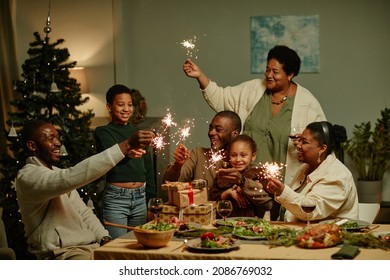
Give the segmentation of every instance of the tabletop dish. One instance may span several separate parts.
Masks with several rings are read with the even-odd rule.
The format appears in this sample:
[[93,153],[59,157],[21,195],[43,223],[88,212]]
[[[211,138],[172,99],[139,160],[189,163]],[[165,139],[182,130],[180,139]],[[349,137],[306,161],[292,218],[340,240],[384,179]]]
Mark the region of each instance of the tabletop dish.
[[333,223],[327,223],[329,224],[323,223],[325,224],[317,224],[305,229],[298,233],[297,240],[297,244],[299,247],[311,249],[319,249],[332,247],[342,243],[341,233],[341,229],[337,224]]
[[193,223],[189,222],[191,223],[187,223],[186,227],[182,228],[179,227],[177,230],[178,233],[183,233],[188,232],[195,231],[202,228],[202,225],[197,223]]
[[[343,230],[356,232],[363,231],[368,228],[371,224],[365,221],[356,220],[348,219],[348,221],[340,225],[340,228]],[[332,219],[330,220],[325,220],[320,222],[319,224],[331,224],[340,221],[340,219]]]
[[196,251],[216,252],[218,252],[229,251],[239,247],[240,245],[241,244],[239,240],[234,240],[232,245],[231,245],[227,247],[213,247],[215,248],[201,247],[200,245],[202,241],[201,242],[201,238],[196,238],[190,240],[185,243],[185,246],[189,249]]
[[219,219],[215,220],[213,224],[216,226],[248,226],[259,223],[265,220],[262,220],[264,219],[249,217],[236,217],[232,218],[227,218],[225,223],[223,219]]

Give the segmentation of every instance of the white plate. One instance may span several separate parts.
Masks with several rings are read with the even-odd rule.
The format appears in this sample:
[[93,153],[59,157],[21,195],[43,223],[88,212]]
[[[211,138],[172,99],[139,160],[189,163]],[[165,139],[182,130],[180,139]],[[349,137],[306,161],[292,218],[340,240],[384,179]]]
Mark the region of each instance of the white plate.
[[229,247],[225,248],[209,248],[199,247],[198,245],[200,244],[201,240],[200,238],[196,238],[190,240],[185,243],[185,246],[191,249],[198,251],[210,251],[215,252],[228,251],[239,247],[240,245],[240,241],[238,240],[234,240],[234,244]]
[[390,237],[390,232],[372,232],[372,236],[373,235],[376,237],[386,236],[389,235]]

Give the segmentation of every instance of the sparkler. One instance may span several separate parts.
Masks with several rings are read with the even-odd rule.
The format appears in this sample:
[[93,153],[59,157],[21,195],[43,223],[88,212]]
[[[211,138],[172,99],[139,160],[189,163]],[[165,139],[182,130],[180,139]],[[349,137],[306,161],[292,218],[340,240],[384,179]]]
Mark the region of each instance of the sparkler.
[[190,132],[191,127],[194,127],[194,122],[192,121],[187,121],[183,128],[180,128],[178,132],[177,133],[179,139],[176,144],[176,146],[179,142],[183,142],[184,141],[191,135]]
[[153,140],[153,146],[154,146],[156,150],[162,150],[165,146],[167,144],[164,140],[164,137],[160,135],[157,135]]
[[208,159],[208,166],[205,166],[207,169],[214,168],[216,169],[218,164],[224,159],[224,151],[223,149],[214,151],[216,150],[210,149],[212,150],[208,151],[206,156]]
[[267,163],[261,164],[261,165],[260,171],[261,169],[261,173],[265,179],[269,178],[273,178],[282,179],[282,175],[285,165],[281,163],[279,164],[275,162],[271,163],[265,162]]
[[179,43],[183,46],[182,47],[186,49],[186,55],[189,57],[195,57],[197,60],[197,55],[198,49],[196,49],[196,45],[195,44],[197,40],[197,37],[195,36],[191,39],[183,40],[183,41]]
[[180,142],[185,140],[191,135],[190,131],[192,127],[194,127],[194,120],[188,120],[182,128],[178,128],[174,130],[171,128],[179,126],[173,119],[172,114],[168,109],[165,117],[161,120],[161,125],[155,132],[155,136],[152,143],[156,153],[160,151],[167,145],[169,145],[169,141],[165,142],[165,138],[169,136],[169,139],[178,139],[176,145]]
[[162,121],[163,125],[165,125],[167,127],[176,126],[177,124],[178,123],[173,122],[172,115],[169,111],[165,117],[164,117]]

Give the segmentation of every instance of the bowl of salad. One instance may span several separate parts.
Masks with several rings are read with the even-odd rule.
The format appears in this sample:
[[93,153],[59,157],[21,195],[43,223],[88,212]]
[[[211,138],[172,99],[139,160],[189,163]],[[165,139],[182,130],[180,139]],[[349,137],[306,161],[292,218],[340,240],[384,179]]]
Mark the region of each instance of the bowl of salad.
[[156,224],[145,224],[134,228],[133,232],[138,242],[145,247],[150,248],[158,248],[165,247],[173,237],[176,230],[176,227],[167,223],[158,223]]

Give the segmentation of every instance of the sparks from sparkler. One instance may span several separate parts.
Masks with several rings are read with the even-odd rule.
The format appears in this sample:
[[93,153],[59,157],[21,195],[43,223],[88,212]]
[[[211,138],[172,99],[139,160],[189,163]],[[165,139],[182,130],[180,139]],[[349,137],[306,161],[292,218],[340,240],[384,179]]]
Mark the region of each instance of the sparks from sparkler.
[[153,140],[153,146],[154,146],[156,150],[162,150],[165,146],[167,144],[164,140],[164,137],[161,135],[157,135]]
[[263,164],[261,164],[261,172],[265,179],[269,178],[273,178],[282,179],[282,173],[285,166],[283,163],[278,164],[278,163],[275,162],[271,163],[267,162]]
[[204,166],[208,169],[212,168],[217,169],[218,164],[224,159],[224,151],[223,149],[219,150],[210,149],[212,150],[208,151],[206,156],[208,159],[208,165]]
[[185,125],[177,131],[177,136],[179,139],[176,144],[176,146],[179,142],[183,142],[184,141],[191,135],[190,130],[193,126],[194,128],[194,123],[193,119],[192,121],[187,121]]
[[172,114],[171,114],[168,109],[168,113],[167,114],[162,120],[163,125],[165,125],[165,127],[177,126],[176,125],[178,124],[174,122],[173,121]]
[[198,49],[196,49],[196,45],[195,44],[197,40],[197,37],[195,36],[191,39],[183,40],[183,41],[179,43],[183,46],[182,47],[186,49],[186,55],[189,57],[195,57],[197,60],[197,56],[196,54],[198,51]]

